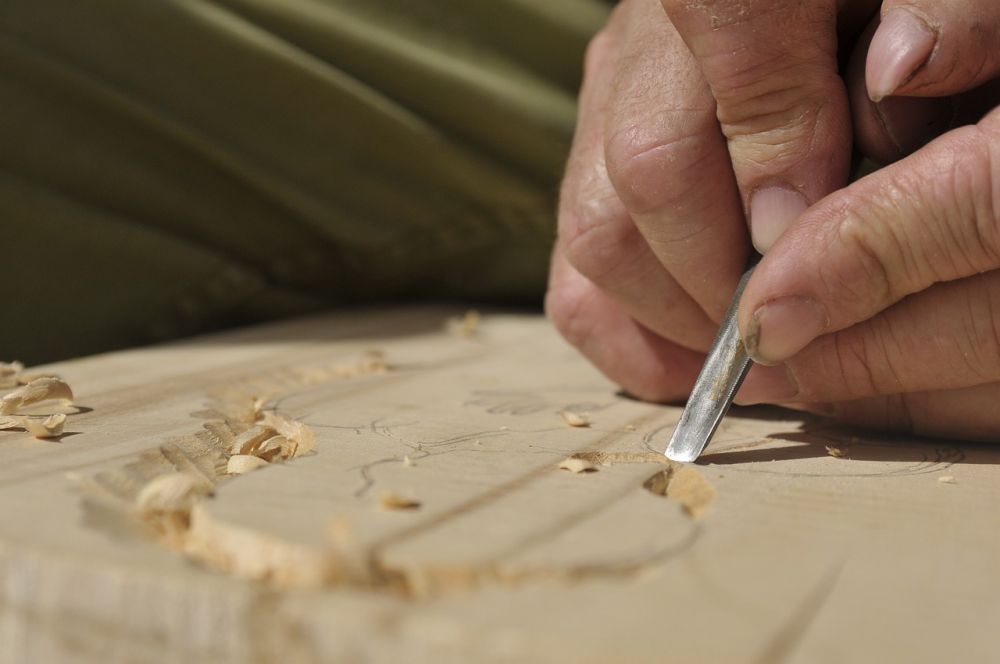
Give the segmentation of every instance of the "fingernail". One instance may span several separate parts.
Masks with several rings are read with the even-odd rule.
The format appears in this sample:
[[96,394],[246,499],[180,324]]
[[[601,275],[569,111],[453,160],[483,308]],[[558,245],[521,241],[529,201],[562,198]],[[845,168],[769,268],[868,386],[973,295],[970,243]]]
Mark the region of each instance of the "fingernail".
[[936,34],[924,21],[908,10],[902,9],[893,9],[883,17],[869,47],[866,65],[866,81],[870,98],[876,102],[891,95],[925,63],[934,49],[937,39]]
[[734,400],[739,405],[753,405],[763,403],[780,403],[792,401],[798,396],[799,388],[793,376],[785,365],[772,367],[757,365],[753,366],[740,388]]
[[756,362],[766,365],[778,364],[793,356],[822,334],[829,324],[825,311],[813,300],[803,297],[783,297],[765,304],[756,310],[751,321],[745,341],[747,351]]
[[752,197],[750,207],[750,222],[752,241],[758,252],[762,254],[770,249],[778,238],[808,207],[807,201],[800,193],[793,189],[781,186],[773,186],[757,190]]

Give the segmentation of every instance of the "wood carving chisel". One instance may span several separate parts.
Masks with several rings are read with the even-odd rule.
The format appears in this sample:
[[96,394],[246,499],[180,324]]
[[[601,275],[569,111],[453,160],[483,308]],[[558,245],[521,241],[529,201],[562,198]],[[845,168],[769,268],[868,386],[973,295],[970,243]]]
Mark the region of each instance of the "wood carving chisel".
[[709,442],[729,409],[736,394],[752,363],[740,334],[737,319],[739,301],[757,262],[756,256],[739,282],[731,304],[666,449],[665,454],[669,459],[680,462],[691,462],[698,458]]

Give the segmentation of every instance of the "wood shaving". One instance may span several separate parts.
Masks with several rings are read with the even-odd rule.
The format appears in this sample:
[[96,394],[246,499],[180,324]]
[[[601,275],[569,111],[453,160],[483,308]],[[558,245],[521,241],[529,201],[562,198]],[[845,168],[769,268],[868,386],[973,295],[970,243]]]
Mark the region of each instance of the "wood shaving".
[[591,423],[586,413],[579,413],[572,411],[562,411],[561,413],[562,417],[567,424],[572,427],[589,427]]
[[306,425],[273,412],[264,412],[262,422],[287,440],[287,447],[282,455],[284,459],[292,458],[308,453],[314,450],[316,446],[315,434],[313,430]]
[[0,362],[0,388],[11,388],[16,387],[20,384],[19,379],[19,375],[24,369],[23,363],[15,362],[8,363],[4,362]]
[[409,510],[418,509],[421,505],[421,501],[401,495],[391,491],[382,491],[378,497],[378,503],[380,508],[384,510]]
[[147,515],[158,512],[189,512],[191,508],[199,499],[212,493],[212,487],[201,478],[188,473],[174,472],[155,477],[140,490],[135,501],[135,506],[140,515]]
[[571,457],[564,460],[558,465],[558,469],[569,471],[576,474],[583,473],[591,473],[598,472],[598,468],[592,462],[582,458],[576,457]]
[[67,416],[61,413],[57,413],[44,418],[24,417],[22,421],[24,428],[30,433],[37,438],[48,438],[57,437],[63,434],[65,421]]
[[700,472],[688,465],[673,472],[666,490],[666,497],[679,501],[685,512],[693,518],[699,518],[707,512],[714,500],[717,494],[716,490]]
[[236,437],[232,444],[230,451],[232,455],[254,455],[265,442],[276,435],[276,431],[273,427],[262,425],[255,425]]
[[952,476],[942,476],[937,479],[938,483],[947,484],[957,484],[956,479]]
[[17,428],[23,428],[22,418],[9,416],[0,417],[0,430],[3,430]]
[[481,317],[477,310],[467,310],[463,317],[450,319],[448,323],[448,327],[452,334],[465,338],[472,338],[478,333]]
[[832,457],[839,458],[844,458],[846,455],[846,451],[838,447],[832,446],[826,446],[826,450],[828,455]]
[[74,397],[72,391],[68,385],[60,379],[51,377],[38,378],[0,398],[0,415],[10,415],[27,406],[46,401],[58,400],[64,403],[72,403]]
[[227,463],[226,472],[231,475],[237,475],[247,473],[262,467],[269,465],[268,461],[258,456],[238,454],[230,457]]

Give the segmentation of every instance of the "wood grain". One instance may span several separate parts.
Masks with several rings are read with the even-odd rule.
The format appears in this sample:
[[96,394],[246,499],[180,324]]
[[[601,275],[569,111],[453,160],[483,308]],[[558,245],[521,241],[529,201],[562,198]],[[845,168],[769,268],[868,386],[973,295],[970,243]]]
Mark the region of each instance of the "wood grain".
[[[677,469],[660,455],[680,408],[640,403],[621,395],[535,316],[484,315],[470,334],[447,322],[455,311],[403,308],[306,320],[44,367],[69,381],[84,412],[68,417],[64,436],[47,442],[8,430],[0,438],[0,661],[538,661],[885,662],[990,661],[1000,618],[1000,449],[985,445],[888,437],[845,429],[820,418],[767,408],[735,409],[695,471],[717,494],[698,519],[668,489]],[[227,478],[204,427],[251,395],[266,397],[265,408],[308,425],[318,436],[315,454]],[[218,475],[213,495],[197,503],[179,551],[150,536],[117,502],[157,475],[187,465]],[[384,352],[387,372],[350,372],[372,349]],[[385,491],[420,502],[411,510],[379,507]],[[596,472],[573,473],[558,467],[574,455],[595,465]],[[584,413],[590,426],[569,426],[563,412]]]

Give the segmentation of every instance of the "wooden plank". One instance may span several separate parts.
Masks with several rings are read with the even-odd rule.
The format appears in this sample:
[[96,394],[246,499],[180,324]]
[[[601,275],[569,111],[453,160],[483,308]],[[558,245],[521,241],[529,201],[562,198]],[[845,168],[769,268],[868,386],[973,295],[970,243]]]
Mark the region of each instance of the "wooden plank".
[[[535,316],[488,315],[470,337],[448,329],[449,310],[409,309],[327,317],[220,335],[186,343],[90,358],[48,367],[70,381],[85,412],[70,416],[62,439],[42,442],[20,432],[0,432],[0,501],[8,508],[0,519],[0,660],[240,661],[281,658],[291,661],[635,661],[792,662],[989,660],[994,651],[992,627],[1000,622],[1000,518],[993,507],[1000,493],[1000,449],[984,445],[887,437],[840,428],[820,418],[769,408],[735,410],[694,472],[667,463],[659,453],[679,415],[679,408],[639,403],[620,395]],[[216,476],[223,439],[253,395],[266,398],[264,408],[308,425],[317,435],[317,452],[238,477]],[[215,494],[198,502],[172,549],[148,535],[129,500],[153,477],[178,471],[211,474]],[[710,483],[718,495],[699,519],[685,509],[684,481]],[[386,510],[379,506],[384,491],[420,501],[416,509]],[[594,464],[596,472],[573,473],[558,466],[572,456]],[[590,427],[570,427],[560,412],[586,413]],[[372,349],[384,353],[387,371],[369,371]]]

